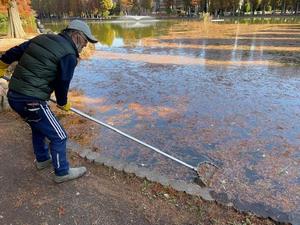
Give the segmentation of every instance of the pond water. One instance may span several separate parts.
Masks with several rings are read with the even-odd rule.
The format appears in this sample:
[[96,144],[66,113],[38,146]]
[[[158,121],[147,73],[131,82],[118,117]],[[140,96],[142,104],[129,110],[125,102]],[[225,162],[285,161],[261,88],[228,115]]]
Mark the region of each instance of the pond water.
[[[300,122],[300,54],[300,25],[297,20],[268,22],[260,24],[242,21],[226,21],[226,23],[208,23],[184,20],[158,21],[152,21],[91,23],[92,30],[100,41],[91,59],[81,61],[75,72],[72,88],[81,91],[85,97],[86,111],[92,111],[95,117],[184,161],[195,166],[205,160],[211,161],[220,167],[209,180],[209,184],[215,192],[216,198],[226,192],[226,198],[234,199],[241,208],[250,208],[281,221],[300,221]],[[195,175],[187,169],[155,153],[102,127],[99,136],[92,143],[105,155],[142,165],[172,178],[192,181]],[[63,28],[66,24],[51,24],[45,26],[57,31]]]

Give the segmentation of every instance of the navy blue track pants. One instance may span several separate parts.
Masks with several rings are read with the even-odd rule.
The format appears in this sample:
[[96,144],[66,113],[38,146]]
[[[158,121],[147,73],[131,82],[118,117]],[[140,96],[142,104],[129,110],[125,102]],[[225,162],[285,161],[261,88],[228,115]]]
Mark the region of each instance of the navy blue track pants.
[[[69,164],[66,155],[66,149],[67,135],[64,129],[59,122],[56,117],[47,104],[46,101],[36,99],[26,96],[20,94],[9,90],[8,95],[8,100],[11,107],[16,112],[30,125],[32,132],[32,142],[34,150],[34,153],[38,162],[42,162],[47,160],[50,158],[49,151],[49,147],[51,152],[52,161],[55,172],[56,175],[61,176],[68,174]],[[50,141],[49,146],[46,143],[46,138]]]

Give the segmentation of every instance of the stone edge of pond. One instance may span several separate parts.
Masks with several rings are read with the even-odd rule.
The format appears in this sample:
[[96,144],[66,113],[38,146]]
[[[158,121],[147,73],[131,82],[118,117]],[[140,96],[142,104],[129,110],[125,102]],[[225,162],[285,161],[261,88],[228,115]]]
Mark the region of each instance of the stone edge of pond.
[[170,186],[175,190],[179,192],[184,192],[190,195],[199,197],[206,201],[213,201],[223,206],[232,207],[238,211],[248,213],[253,213],[257,216],[263,218],[269,218],[276,222],[283,223],[290,223],[296,225],[298,225],[297,221],[300,219],[300,215],[296,215],[296,217],[292,218],[290,216],[275,209],[265,206],[242,202],[240,200],[230,199],[226,193],[217,194],[211,189],[207,187],[202,187],[195,183],[189,183],[185,181],[180,180],[170,179],[160,174],[143,167],[141,167],[133,163],[127,163],[123,161],[104,156],[97,152],[95,152],[88,148],[82,148],[80,145],[73,141],[69,140],[67,147],[71,151],[76,153],[82,158],[87,160],[92,163],[96,165],[103,165],[117,170],[129,174],[133,174],[138,177],[142,179],[146,179],[152,182],[156,182],[164,186]]
[[122,171],[129,174],[133,174],[140,178],[149,180],[150,181],[159,183],[164,186],[169,186],[177,191],[182,192],[186,192],[186,193],[194,196],[198,196],[207,201],[215,201],[211,194],[211,189],[204,187],[202,187],[195,183],[190,183],[180,180],[170,179],[160,174],[143,167],[141,167],[133,163],[127,163],[123,161],[115,159],[102,155],[87,148],[83,148],[73,141],[69,141],[67,147],[72,151],[77,153],[80,157],[88,160],[88,161],[97,165],[102,165],[113,168],[119,171]]

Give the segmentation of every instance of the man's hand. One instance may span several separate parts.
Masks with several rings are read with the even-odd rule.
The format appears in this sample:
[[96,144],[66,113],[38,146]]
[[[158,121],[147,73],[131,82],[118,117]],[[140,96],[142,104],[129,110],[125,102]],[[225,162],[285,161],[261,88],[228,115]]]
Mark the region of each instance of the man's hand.
[[71,108],[71,103],[69,101],[64,105],[63,106],[57,105],[58,109],[59,108],[62,110],[69,112]]
[[1,78],[7,73],[7,69],[9,65],[5,63],[0,60],[0,78]]

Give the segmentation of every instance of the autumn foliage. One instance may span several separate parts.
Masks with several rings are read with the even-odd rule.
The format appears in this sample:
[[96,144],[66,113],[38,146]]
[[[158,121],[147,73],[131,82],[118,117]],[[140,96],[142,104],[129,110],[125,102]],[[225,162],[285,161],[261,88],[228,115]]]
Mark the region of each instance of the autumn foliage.
[[[31,5],[31,0],[16,0],[18,6],[19,12],[21,16],[28,16],[32,14]],[[0,13],[7,14],[8,2],[10,1],[6,0],[1,0],[0,3]]]

